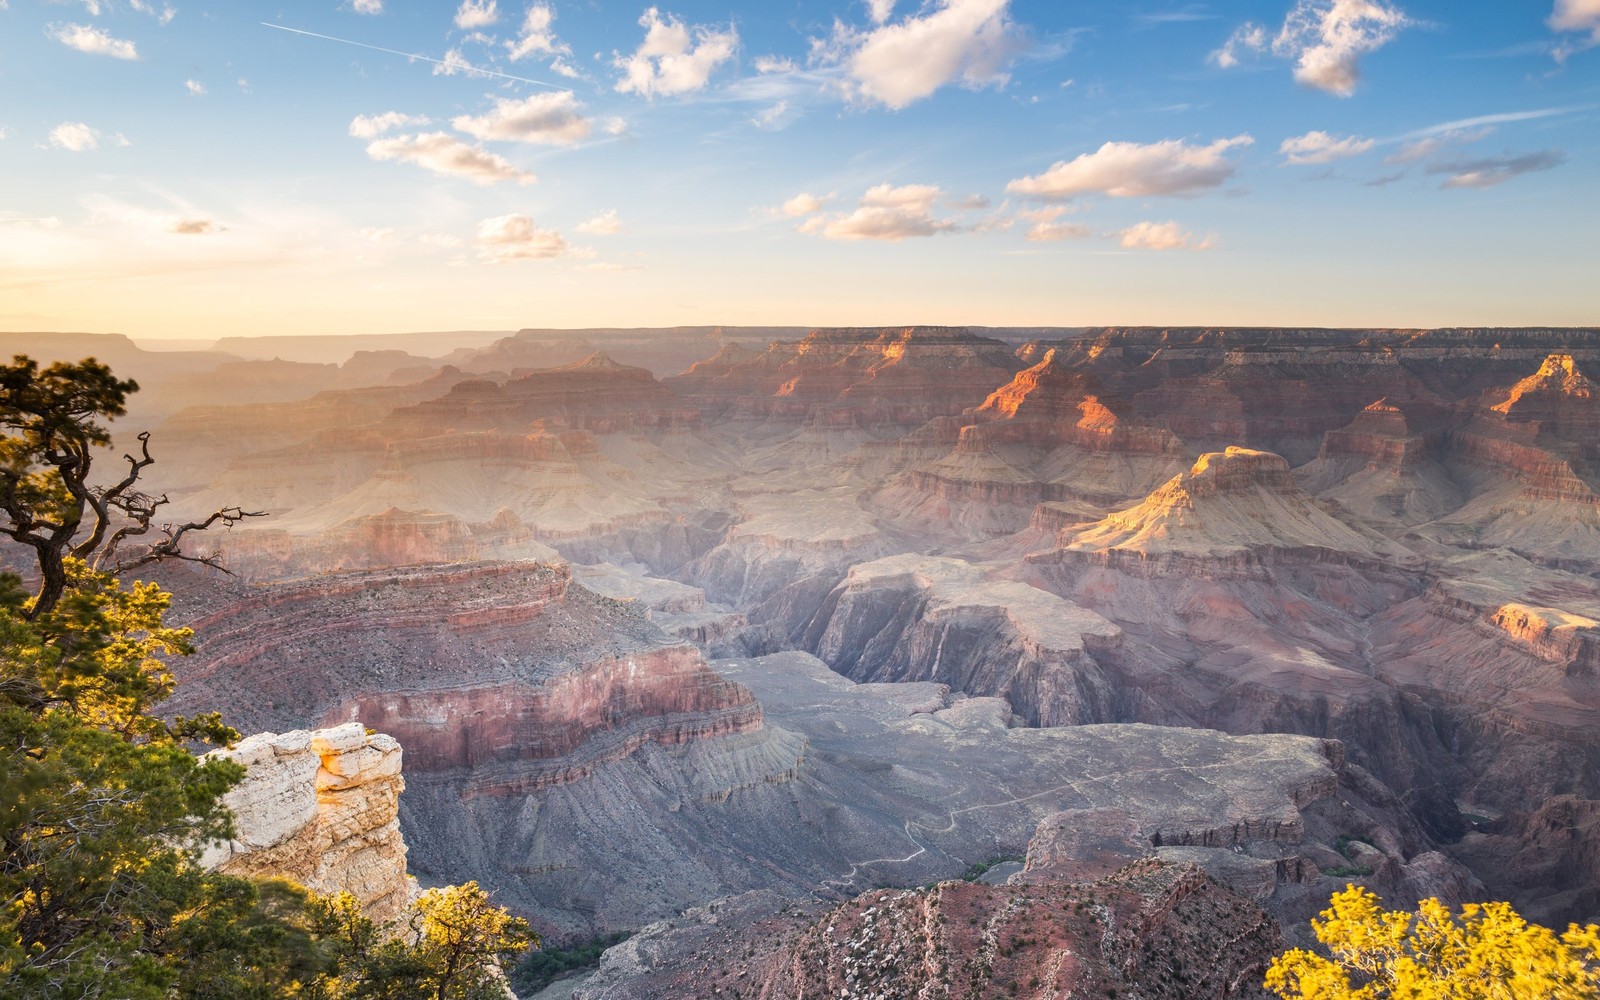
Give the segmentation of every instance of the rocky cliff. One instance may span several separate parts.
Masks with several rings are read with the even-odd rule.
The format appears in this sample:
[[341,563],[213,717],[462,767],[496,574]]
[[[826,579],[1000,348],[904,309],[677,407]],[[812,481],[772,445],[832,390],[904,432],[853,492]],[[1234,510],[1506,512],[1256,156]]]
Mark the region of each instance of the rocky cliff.
[[971,695],[1004,697],[1018,717],[1031,725],[1056,726],[1112,721],[1122,715],[1115,706],[1117,688],[1097,659],[1114,663],[1121,653],[1121,630],[1098,615],[1047,592],[1017,581],[989,580],[972,564],[949,558],[896,556],[854,565],[843,582],[830,593],[803,634],[802,644],[843,675],[862,682],[937,681]]
[[380,923],[399,918],[410,904],[413,885],[407,877],[407,850],[399,826],[399,797],[404,788],[400,744],[391,737],[352,723],[329,729],[256,734],[217,754],[247,767],[245,778],[223,798],[236,819],[237,839],[207,848],[200,861],[205,867],[244,877],[285,877],[319,893],[351,892],[367,916]]
[[915,327],[898,329],[817,329],[798,342],[776,342],[756,357],[722,354],[712,362],[692,369],[669,384],[711,410],[748,417],[798,422],[811,420],[832,428],[914,426],[941,415],[953,415],[980,403],[995,386],[1007,380],[1021,367],[1005,343],[959,328]]
[[[767,960],[758,974],[765,992],[775,996],[872,996],[888,998],[1114,996],[1168,1000],[1260,996],[1259,979],[1280,945],[1275,922],[1251,902],[1233,894],[1191,866],[1141,862],[1091,883],[1042,883],[996,886],[959,882],[941,884],[929,890],[887,890],[868,894],[824,916],[798,939]],[[711,984],[739,980],[712,971]]]

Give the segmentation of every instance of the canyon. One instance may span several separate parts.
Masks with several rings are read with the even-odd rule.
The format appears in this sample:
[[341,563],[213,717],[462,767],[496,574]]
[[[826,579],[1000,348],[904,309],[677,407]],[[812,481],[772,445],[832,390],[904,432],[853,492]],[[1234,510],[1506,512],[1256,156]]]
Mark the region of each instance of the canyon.
[[[405,748],[405,789],[374,782],[374,801],[396,797],[404,866],[425,885],[476,879],[556,942],[634,931],[578,989],[580,997],[859,994],[938,996],[1011,984],[1027,995],[1250,996],[1263,966],[1349,880],[1396,902],[1506,898],[1551,925],[1600,918],[1600,397],[1600,336],[1591,330],[908,329],[526,332],[423,356],[419,345],[277,362],[191,353],[127,357],[158,375],[118,433],[152,430],[161,482],[180,513],[237,501],[270,514],[208,539],[236,576],[162,566],[176,621],[196,629],[196,655],[176,663],[175,714],[216,708],[240,731],[289,734],[238,748],[267,766],[311,767],[293,733],[362,724]],[[255,852],[305,854],[321,820],[270,823]],[[999,877],[958,877],[997,858]],[[233,378],[260,388],[227,398]]]

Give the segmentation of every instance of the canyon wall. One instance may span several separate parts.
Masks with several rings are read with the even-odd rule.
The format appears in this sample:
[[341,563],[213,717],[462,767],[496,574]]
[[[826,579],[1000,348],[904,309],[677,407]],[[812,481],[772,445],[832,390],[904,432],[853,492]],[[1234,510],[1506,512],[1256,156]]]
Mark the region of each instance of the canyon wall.
[[407,849],[399,827],[399,797],[404,788],[401,745],[391,737],[352,723],[329,729],[256,734],[214,754],[245,766],[246,776],[223,799],[236,818],[236,840],[208,846],[201,858],[202,866],[229,874],[253,878],[284,877],[321,894],[351,893],[364,914],[380,924],[400,918],[410,904],[415,885],[407,878]]

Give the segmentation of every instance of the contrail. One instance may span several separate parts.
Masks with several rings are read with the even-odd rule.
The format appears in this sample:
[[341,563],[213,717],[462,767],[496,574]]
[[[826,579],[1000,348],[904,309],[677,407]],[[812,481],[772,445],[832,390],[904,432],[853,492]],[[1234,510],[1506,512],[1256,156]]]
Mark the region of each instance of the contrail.
[[559,85],[468,65],[448,64],[442,60],[419,54],[406,52],[267,22],[257,22],[263,26],[299,35],[331,41],[439,65],[449,65],[453,68],[459,68],[462,73],[505,79],[561,90],[568,89]]

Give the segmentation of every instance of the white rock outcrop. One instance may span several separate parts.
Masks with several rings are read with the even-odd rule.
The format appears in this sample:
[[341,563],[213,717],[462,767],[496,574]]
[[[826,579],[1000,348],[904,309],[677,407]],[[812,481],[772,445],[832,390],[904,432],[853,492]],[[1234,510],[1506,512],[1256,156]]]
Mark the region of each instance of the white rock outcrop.
[[200,862],[208,868],[248,877],[286,877],[322,894],[348,890],[359,900],[366,915],[380,922],[398,918],[407,908],[413,891],[406,875],[406,849],[398,824],[399,795],[403,788],[401,745],[389,735],[370,733],[358,722],[323,730],[256,734],[215,755],[234,760],[248,768],[245,778],[223,799],[236,816],[236,840],[206,847]]

